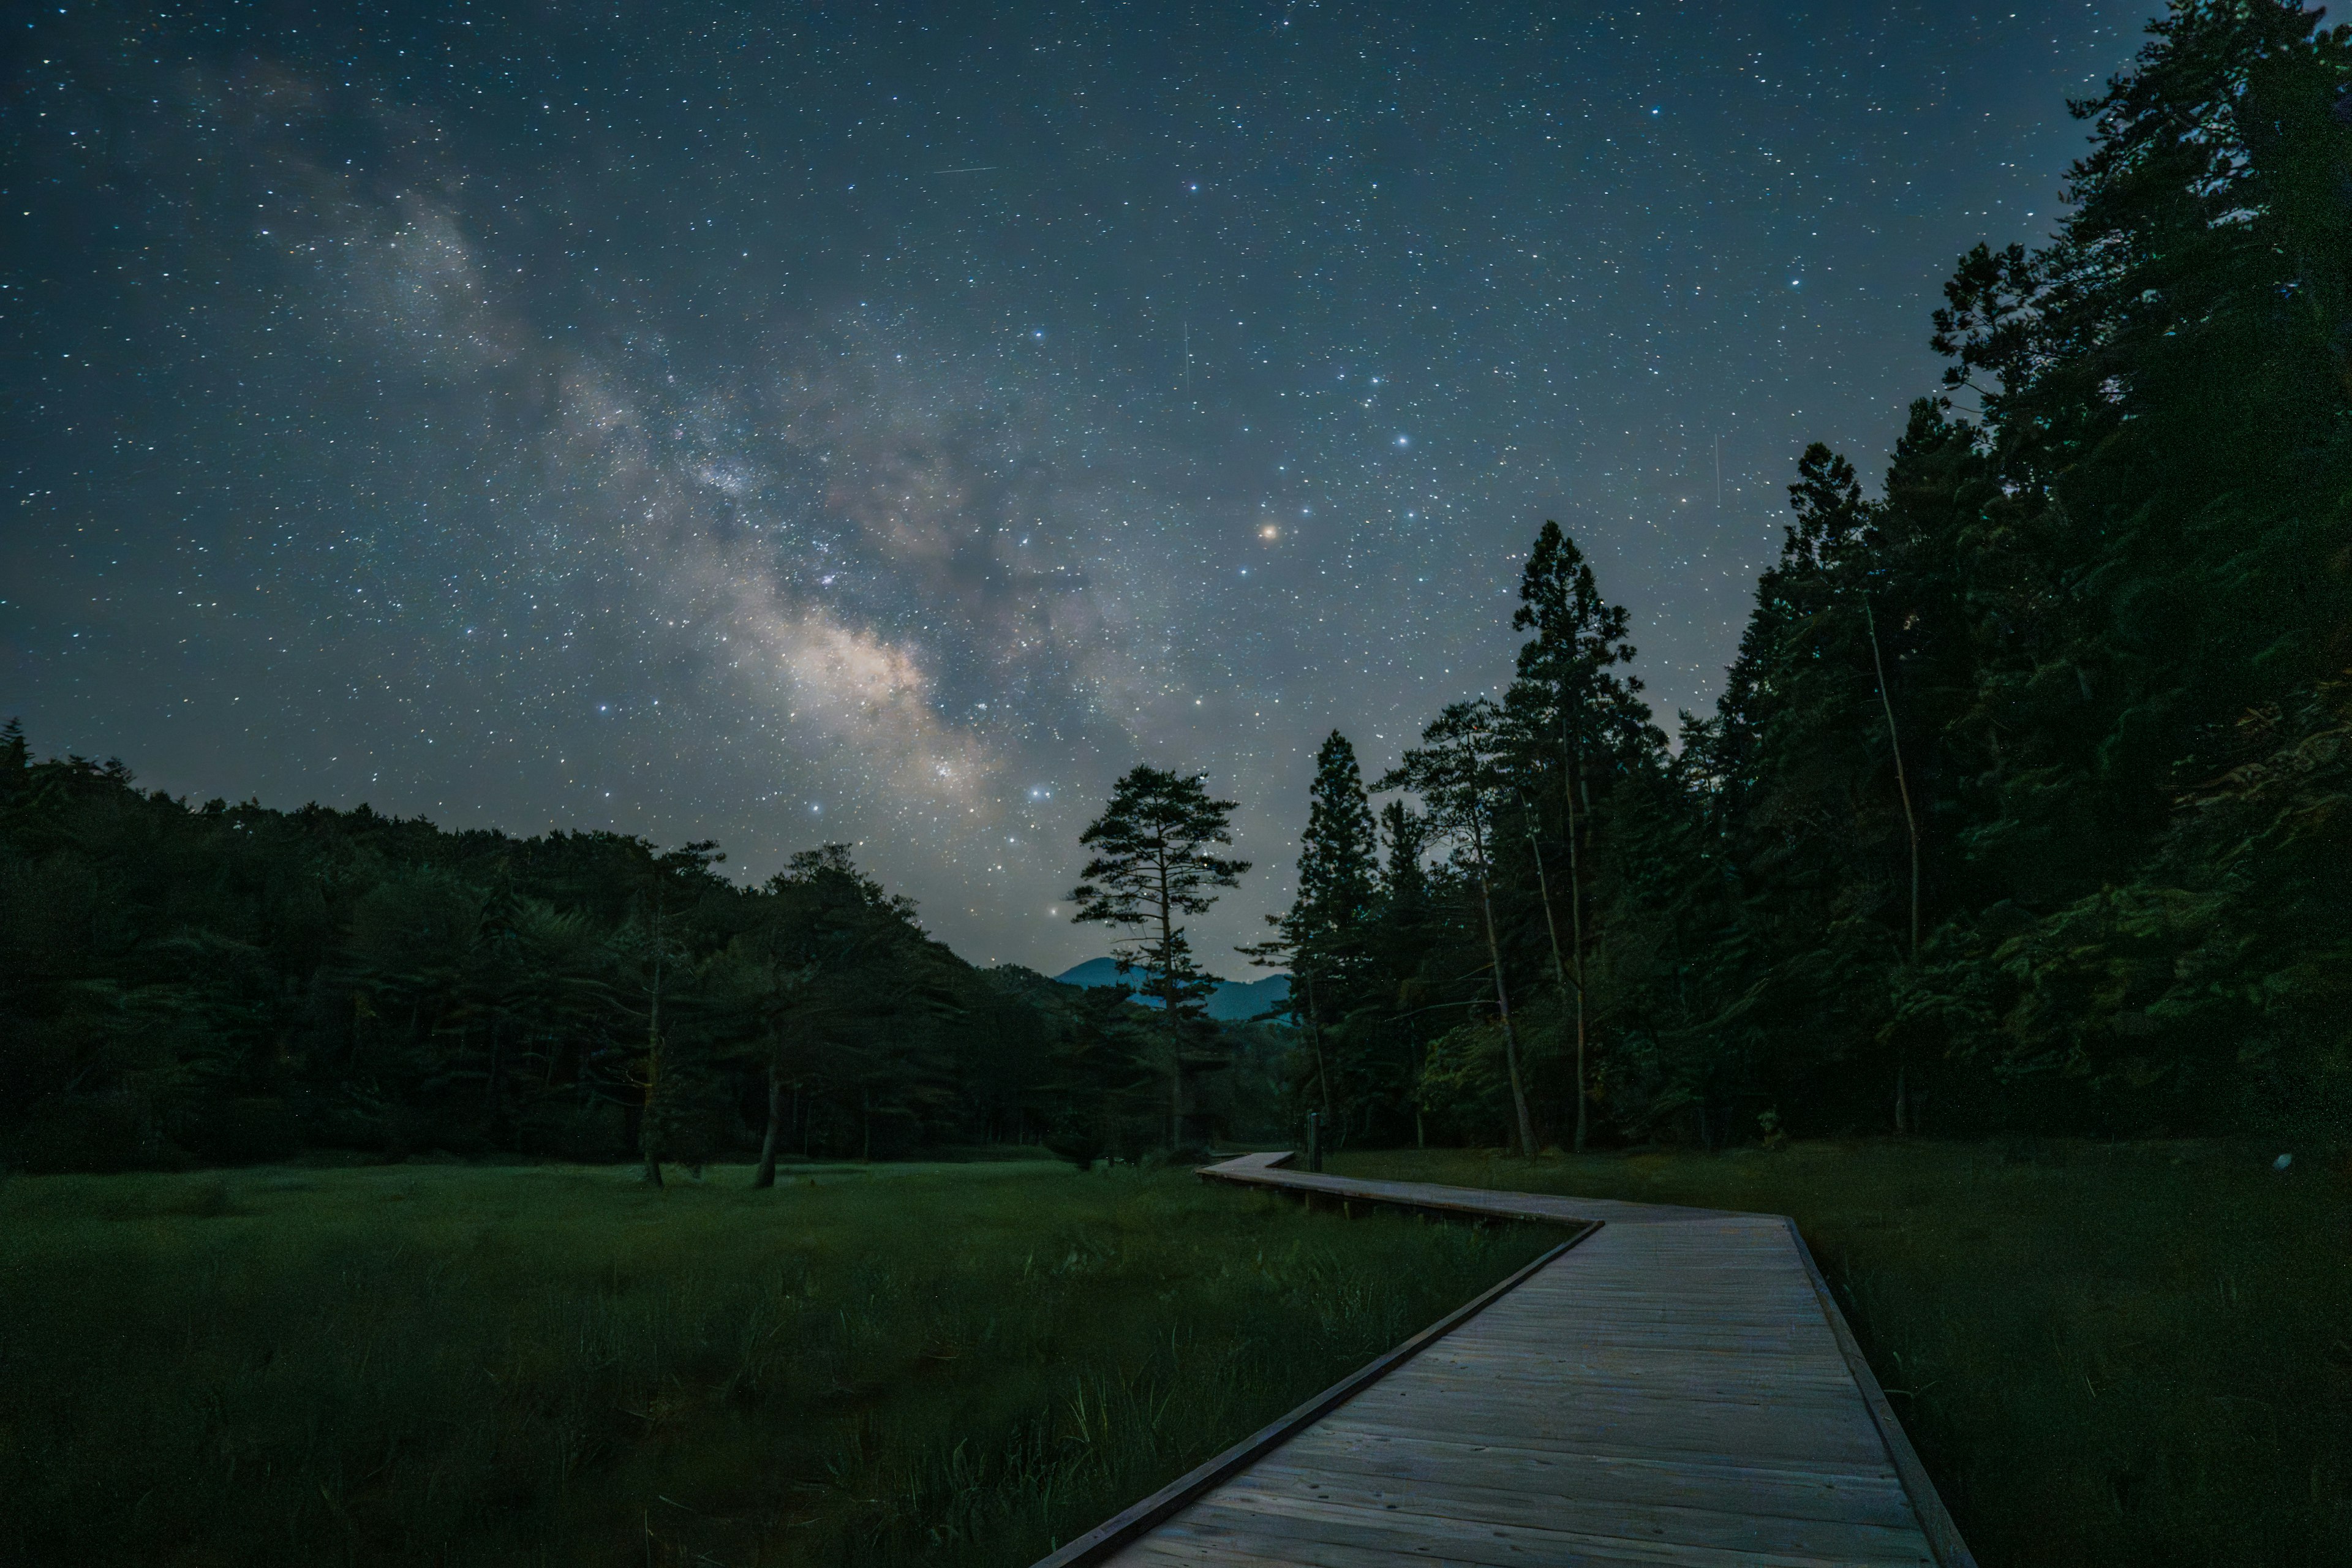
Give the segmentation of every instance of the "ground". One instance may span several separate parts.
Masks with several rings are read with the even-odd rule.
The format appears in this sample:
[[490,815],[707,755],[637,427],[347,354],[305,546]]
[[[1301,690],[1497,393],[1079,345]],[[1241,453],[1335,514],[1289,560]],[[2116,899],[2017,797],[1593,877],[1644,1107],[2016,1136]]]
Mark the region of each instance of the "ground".
[[[653,1192],[619,1169],[424,1165],[6,1180],[0,1184],[0,1563],[1025,1563],[1442,1315],[1551,1243],[1551,1233],[1317,1214],[1169,1173],[1011,1163],[803,1168],[763,1194],[731,1166]],[[2340,1165],[2221,1146],[1885,1142],[1515,1162],[1466,1152],[1341,1153],[1338,1173],[1760,1209],[1797,1216],[1953,1511],[1986,1565],[2352,1563],[2352,1182]]]

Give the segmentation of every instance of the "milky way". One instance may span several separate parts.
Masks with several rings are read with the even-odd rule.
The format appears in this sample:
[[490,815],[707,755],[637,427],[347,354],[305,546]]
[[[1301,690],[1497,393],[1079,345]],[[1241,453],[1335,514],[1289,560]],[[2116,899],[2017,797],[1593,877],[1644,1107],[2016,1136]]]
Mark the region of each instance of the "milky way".
[[629,4],[614,7],[50,7],[5,25],[5,466],[14,492],[0,538],[0,701],[43,751],[119,755],[173,793],[353,805],[529,833],[556,826],[719,839],[736,873],[764,878],[795,847],[843,839],[968,957],[1060,968],[1102,945],[1066,922],[1078,832],[1115,776],[1138,761],[1209,772],[1260,868],[1197,933],[1213,956],[1284,901],[1312,751],[1336,725],[1380,768],[1440,705],[1506,677],[1517,557],[1546,516],[1574,532],[1633,619],[1660,711],[1706,705],[1779,533],[1782,486],[1804,441],[1828,438],[1874,468],[1910,399],[1934,385],[1925,318],[1960,249],[2044,233],[2081,133],[2063,108],[2136,47],[2137,7],[1313,6],[876,10]]

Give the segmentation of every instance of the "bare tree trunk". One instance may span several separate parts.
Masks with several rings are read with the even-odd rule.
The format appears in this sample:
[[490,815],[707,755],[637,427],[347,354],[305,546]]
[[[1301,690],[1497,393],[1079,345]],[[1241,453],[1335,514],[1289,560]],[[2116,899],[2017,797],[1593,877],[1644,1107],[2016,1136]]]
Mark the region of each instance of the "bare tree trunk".
[[1576,1118],[1574,1136],[1574,1150],[1580,1154],[1586,1147],[1588,1126],[1587,1063],[1587,1027],[1584,953],[1581,927],[1580,858],[1579,842],[1578,797],[1582,795],[1587,823],[1591,814],[1590,791],[1581,775],[1580,751],[1571,731],[1565,692],[1559,709],[1564,766],[1563,788],[1570,876],[1572,951],[1575,954]]
[[[1878,687],[1886,722],[1898,789],[1906,820],[1909,851],[1909,965],[1916,970],[1920,942],[1920,866],[1919,837],[1903,761],[1871,605],[1865,594],[1864,603]],[[1895,1129],[1899,1134],[1907,1131],[1906,1099],[1906,1055],[1899,1029],[1896,1033],[1897,1068],[1895,1096]]]
[[[1539,842],[1531,817],[1528,835],[1538,876],[1538,883],[1555,967],[1555,976],[1564,1000],[1570,997],[1572,988],[1576,1017],[1576,1083],[1577,1105],[1575,1152],[1583,1152],[1585,1133],[1584,1083],[1584,1021],[1580,963],[1578,980],[1571,989],[1563,962],[1549,891],[1548,879]],[[1570,843],[1573,882],[1574,853],[1573,817],[1571,813]]]
[[657,916],[656,929],[656,959],[649,1012],[649,1030],[643,1112],[639,1126],[644,1181],[656,1187],[664,1185],[660,1165],[658,1121],[656,1108],[662,1058],[660,1015],[664,959],[661,949],[662,929]]
[[768,1189],[773,1187],[783,1104],[783,1085],[779,1063],[772,1057],[768,1070],[767,1117],[761,1156],[751,1185],[755,1189]]
[[1424,1149],[1426,1145],[1423,1105],[1421,1098],[1420,1080],[1425,1059],[1424,1053],[1418,1034],[1418,1025],[1416,1021],[1410,1026],[1411,1054],[1413,1090],[1413,1106],[1416,1149]]
[[1332,1118],[1331,1096],[1318,1003],[1316,997],[1312,973],[1309,969],[1305,973],[1311,1035],[1315,1055],[1319,1095],[1325,1122],[1328,1123]]
[[504,1039],[494,1014],[489,1022],[489,1044],[485,1098],[486,1119],[491,1138],[496,1142],[501,1121],[501,1084],[504,1068],[503,1052]]
[[[1580,865],[1578,837],[1579,825],[1571,796],[1568,826],[1571,889],[1572,951],[1574,954],[1576,1068],[1576,1115],[1574,1137],[1575,1151],[1580,1154],[1586,1148],[1588,1123],[1587,1066],[1587,1020],[1584,948],[1581,929]],[[1580,785],[1580,765],[1575,769]],[[1588,796],[1586,822],[1590,819]]]
[[1171,897],[1164,852],[1158,861],[1159,885],[1158,915],[1161,931],[1159,987],[1166,1014],[1171,1094],[1171,1150],[1183,1145],[1184,1101],[1181,1055],[1181,1030],[1177,1004],[1177,982],[1172,970],[1174,954]]
[[1530,1116],[1521,1076],[1514,1026],[1510,1016],[1503,966],[1491,901],[1490,882],[1483,842],[1483,826],[1474,807],[1470,815],[1484,917],[1499,1017],[1505,1037],[1507,1067],[1515,1111],[1517,1136],[1523,1156],[1532,1162],[1537,1153]]

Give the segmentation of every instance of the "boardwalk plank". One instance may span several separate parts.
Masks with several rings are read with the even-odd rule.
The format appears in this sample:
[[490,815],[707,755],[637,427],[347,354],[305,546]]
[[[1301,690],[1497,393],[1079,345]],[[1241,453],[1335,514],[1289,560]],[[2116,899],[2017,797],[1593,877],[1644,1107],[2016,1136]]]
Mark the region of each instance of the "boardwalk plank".
[[1403,1487],[1474,1477],[1528,1492],[1565,1495],[1590,1501],[1734,1510],[1763,1517],[1812,1520],[1842,1520],[1900,1530],[1912,1519],[1906,1495],[1891,1468],[1873,1474],[1769,1469],[1693,1459],[1629,1458],[1428,1439],[1406,1443],[1329,1432],[1290,1446],[1260,1462],[1269,1473],[1308,1468]]
[[1893,1466],[1864,1460],[1839,1462],[1820,1455],[1796,1458],[1765,1457],[1702,1447],[1664,1448],[1639,1433],[1617,1437],[1602,1435],[1570,1440],[1534,1434],[1486,1435],[1349,1425],[1335,1416],[1329,1429],[1333,1436],[1367,1446],[1387,1444],[1427,1453],[1442,1451],[1442,1446],[1452,1445],[1470,1451],[1523,1453],[1565,1463],[1652,1463],[1692,1466],[1740,1473],[1761,1479],[1809,1477],[1838,1484],[1902,1486]]
[[1621,1534],[1542,1529],[1530,1525],[1458,1521],[1424,1513],[1410,1517],[1327,1501],[1254,1500],[1260,1505],[1244,1509],[1212,1500],[1164,1527],[1164,1534],[1242,1545],[1260,1543],[1276,1552],[1294,1553],[1308,1542],[1379,1554],[1500,1565],[1592,1563],[1634,1565],[1684,1564],[1746,1568],[1821,1568],[1826,1564],[1896,1563],[1933,1565],[1922,1540],[1910,1555],[1859,1558],[1821,1552],[1647,1541]]
[[1814,1556],[1861,1563],[1918,1562],[1918,1533],[1907,1512],[1889,1525],[1834,1515],[1827,1518],[1759,1514],[1741,1509],[1527,1490],[1512,1484],[1509,1471],[1402,1484],[1317,1467],[1259,1466],[1220,1490],[1217,1500],[1226,1509],[1247,1510],[1300,1502],[1324,1502],[1369,1514],[1381,1512],[1446,1519],[1456,1523],[1523,1526],[1571,1534],[1664,1544]]

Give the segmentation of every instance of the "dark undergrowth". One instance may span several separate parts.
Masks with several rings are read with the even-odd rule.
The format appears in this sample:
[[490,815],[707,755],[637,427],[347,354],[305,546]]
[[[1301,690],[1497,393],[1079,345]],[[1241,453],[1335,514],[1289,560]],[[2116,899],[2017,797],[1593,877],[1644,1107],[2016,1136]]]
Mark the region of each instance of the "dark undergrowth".
[[800,1173],[771,1193],[748,1191],[739,1168],[649,1191],[613,1169],[422,1167],[29,1177],[0,1184],[0,1562],[96,1563],[1024,1564],[1411,1334],[1559,1239],[1547,1230],[1479,1232],[1393,1216],[1350,1222],[1169,1173],[969,1163]]
[[1879,1142],[1801,1144],[1715,1154],[1654,1152],[1519,1161],[1454,1152],[1352,1154],[1330,1162],[1334,1173],[1769,1211],[1795,1216],[1965,1536],[1986,1568],[2352,1564],[2352,1172],[2308,1156],[2277,1171],[2273,1151],[2207,1144],[2028,1142],[1986,1144]]

